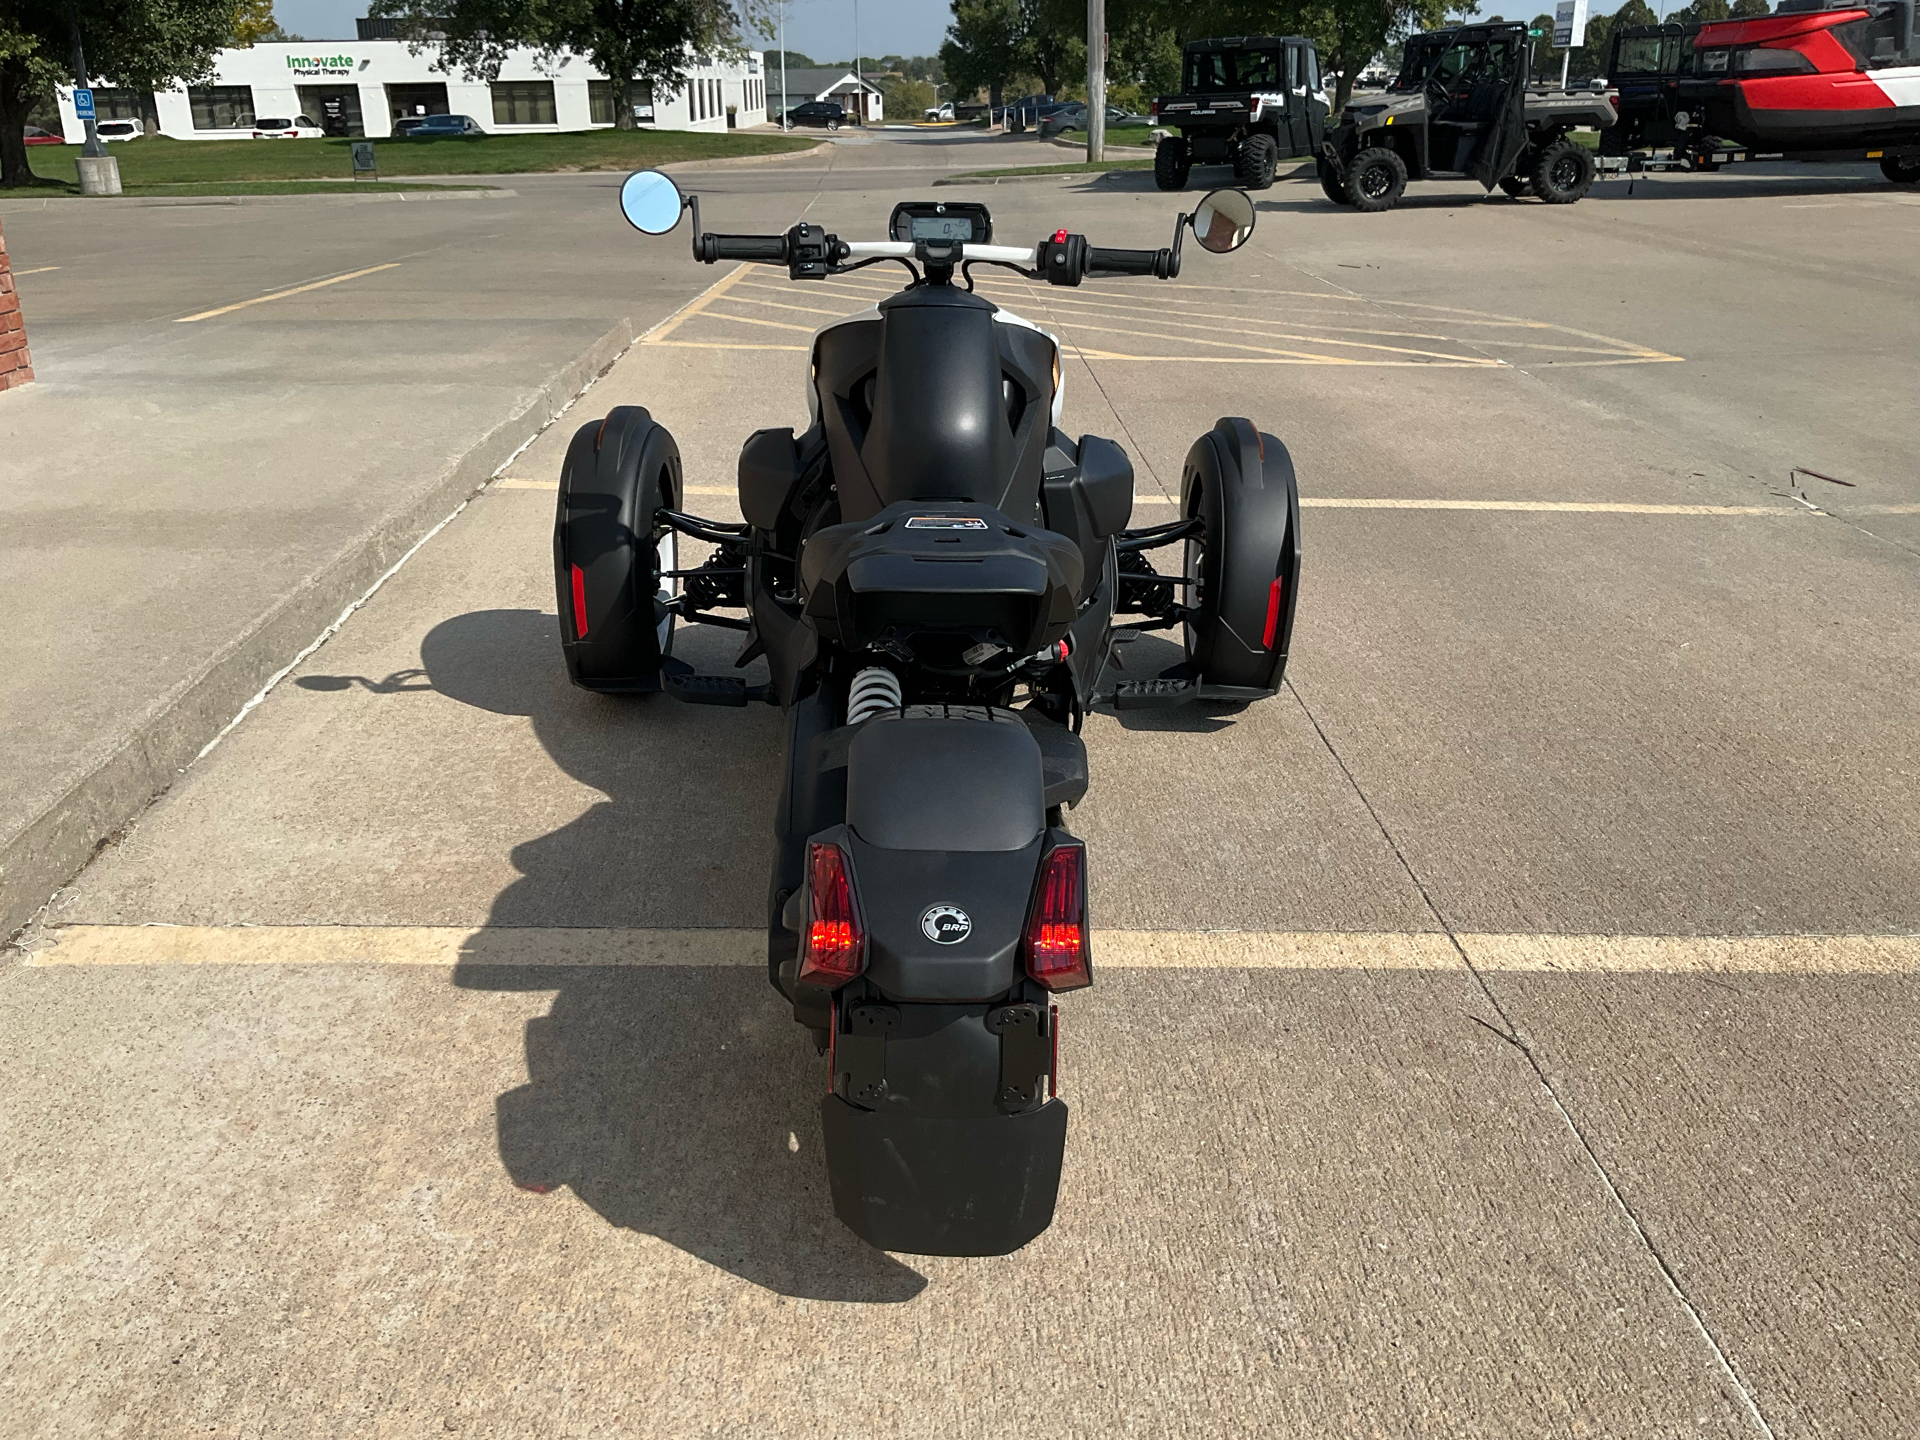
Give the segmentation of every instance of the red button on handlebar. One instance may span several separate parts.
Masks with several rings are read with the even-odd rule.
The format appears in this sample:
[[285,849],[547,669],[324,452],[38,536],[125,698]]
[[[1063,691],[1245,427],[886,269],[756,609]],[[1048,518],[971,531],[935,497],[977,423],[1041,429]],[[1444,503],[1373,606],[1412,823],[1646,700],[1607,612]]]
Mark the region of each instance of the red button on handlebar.
[[1067,241],[1069,232],[1063,228],[1056,231],[1052,238],[1055,243],[1061,243]]

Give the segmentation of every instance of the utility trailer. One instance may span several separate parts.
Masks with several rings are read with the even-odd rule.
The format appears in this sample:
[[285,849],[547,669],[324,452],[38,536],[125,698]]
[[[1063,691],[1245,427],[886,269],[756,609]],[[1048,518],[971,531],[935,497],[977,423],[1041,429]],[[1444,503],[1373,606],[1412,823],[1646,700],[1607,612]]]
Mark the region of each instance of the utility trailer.
[[1609,80],[1620,94],[1621,125],[1602,135],[1600,165],[1614,174],[1659,170],[1714,171],[1727,164],[1758,160],[1877,161],[1888,179],[1900,184],[1920,184],[1920,46],[1914,26],[1915,0],[1870,0],[1852,4],[1821,0],[1782,0],[1774,15],[1691,26],[1628,27],[1615,35],[1609,57]]
[[1316,168],[1327,198],[1371,213],[1393,208],[1410,180],[1467,177],[1517,198],[1528,195],[1555,204],[1575,203],[1587,193],[1597,172],[1591,151],[1570,137],[1575,128],[1610,128],[1617,118],[1612,98],[1604,88],[1562,89],[1531,84],[1526,25],[1491,22],[1416,35],[1407,41],[1401,71],[1384,93],[1351,102],[1324,143]]

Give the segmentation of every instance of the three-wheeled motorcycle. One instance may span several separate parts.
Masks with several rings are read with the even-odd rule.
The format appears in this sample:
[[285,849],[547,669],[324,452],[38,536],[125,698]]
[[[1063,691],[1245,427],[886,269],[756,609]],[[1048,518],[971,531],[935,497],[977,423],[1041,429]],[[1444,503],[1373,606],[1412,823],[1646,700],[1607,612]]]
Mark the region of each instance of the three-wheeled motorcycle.
[[[701,228],[698,203],[659,172],[636,172],[622,186],[622,211],[639,231],[664,235],[691,210],[695,259],[770,264],[805,282],[882,264],[904,267],[907,285],[872,308],[820,328],[811,344],[808,427],[760,430],[747,438],[738,461],[738,523],[688,514],[677,442],[643,407],[621,407],[577,430],[563,464],[553,545],[563,653],[572,682],[589,690],[715,705],[778,704],[786,716],[785,776],[770,805],[777,844],[767,903],[768,977],[827,1058],[822,1131],[834,1210],[852,1230],[881,1249],[983,1256],[1015,1251],[1050,1225],[1063,1159],[1068,1107],[1059,1097],[1059,995],[1093,982],[1086,848],[1064,822],[1089,785],[1082,719],[1091,708],[1246,703],[1275,695],[1284,674],[1299,588],[1299,498],[1287,448],[1245,419],[1223,418],[1186,455],[1177,519],[1135,528],[1133,466],[1114,441],[1061,433],[1061,356],[1056,338],[974,293],[972,269],[985,264],[1068,287],[1094,276],[1177,277],[1186,229],[1210,252],[1233,252],[1251,235],[1255,209],[1242,191],[1215,191],[1177,221],[1170,249],[1102,249],[1063,229],[1032,245],[995,245],[986,206],[948,201],[898,204],[886,240],[849,242],[806,222],[776,235],[716,235]],[[764,658],[770,682],[701,674],[671,652],[675,624],[691,621],[744,632],[736,667]],[[1154,678],[1115,680],[1112,647],[1140,629],[1178,631],[1185,659]],[[679,563],[682,538],[713,547],[699,565]]]

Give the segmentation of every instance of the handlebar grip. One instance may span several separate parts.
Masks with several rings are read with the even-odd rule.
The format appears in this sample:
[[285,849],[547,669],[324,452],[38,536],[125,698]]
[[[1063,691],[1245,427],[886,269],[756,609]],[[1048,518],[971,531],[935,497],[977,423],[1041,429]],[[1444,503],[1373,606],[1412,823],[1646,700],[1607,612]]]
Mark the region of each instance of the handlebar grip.
[[699,258],[709,263],[725,260],[778,263],[786,264],[788,257],[788,238],[784,235],[726,235],[709,233],[699,236],[701,251]]
[[1098,272],[1169,278],[1171,271],[1171,250],[1157,250],[1111,249],[1092,247],[1088,250],[1086,268],[1089,273]]

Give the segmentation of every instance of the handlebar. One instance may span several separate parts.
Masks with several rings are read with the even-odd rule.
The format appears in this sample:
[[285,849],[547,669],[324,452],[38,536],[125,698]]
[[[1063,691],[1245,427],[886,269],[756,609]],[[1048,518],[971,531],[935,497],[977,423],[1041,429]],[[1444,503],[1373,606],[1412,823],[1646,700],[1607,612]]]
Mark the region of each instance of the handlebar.
[[1154,250],[1103,249],[1090,246],[1085,237],[1060,231],[1030,247],[1000,245],[897,241],[844,241],[804,222],[782,235],[728,235],[696,232],[693,242],[694,257],[706,263],[732,260],[786,265],[792,279],[821,278],[857,264],[889,259],[920,262],[942,284],[955,267],[972,263],[1003,265],[1055,285],[1076,286],[1089,274],[1135,275],[1166,279],[1179,275],[1181,255],[1177,238],[1174,248]]

